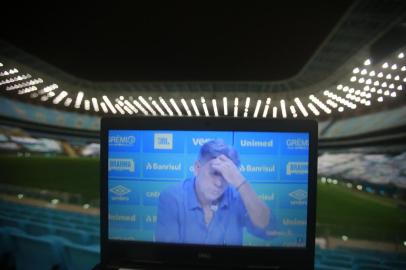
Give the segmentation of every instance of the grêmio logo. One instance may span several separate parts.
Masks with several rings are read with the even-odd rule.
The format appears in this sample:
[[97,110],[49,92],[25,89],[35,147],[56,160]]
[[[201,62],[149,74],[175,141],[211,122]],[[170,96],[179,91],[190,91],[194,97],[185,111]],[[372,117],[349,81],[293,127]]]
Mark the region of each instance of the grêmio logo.
[[136,137],[134,136],[122,136],[116,135],[118,136],[109,136],[109,145],[112,146],[132,146],[134,145],[136,141]]
[[171,133],[155,133],[154,136],[154,149],[160,149],[169,150],[173,149],[173,134]]
[[290,139],[286,140],[286,145],[288,149],[295,150],[303,150],[308,149],[309,144],[309,140],[307,139],[305,139],[307,140],[298,138],[296,139]]

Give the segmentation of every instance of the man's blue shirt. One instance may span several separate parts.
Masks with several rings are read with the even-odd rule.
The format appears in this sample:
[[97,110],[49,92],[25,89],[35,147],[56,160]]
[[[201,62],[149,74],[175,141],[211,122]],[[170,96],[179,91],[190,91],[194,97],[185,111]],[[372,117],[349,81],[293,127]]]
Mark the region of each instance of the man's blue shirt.
[[265,231],[257,228],[252,224],[239,194],[234,188],[229,187],[226,189],[219,202],[216,210],[210,223],[207,226],[204,219],[204,213],[198,201],[194,187],[195,179],[191,178],[177,184],[162,192],[159,199],[157,227],[155,233],[155,241],[160,242],[204,244],[229,245],[242,245],[243,228],[245,227],[252,233],[261,237],[265,235]]

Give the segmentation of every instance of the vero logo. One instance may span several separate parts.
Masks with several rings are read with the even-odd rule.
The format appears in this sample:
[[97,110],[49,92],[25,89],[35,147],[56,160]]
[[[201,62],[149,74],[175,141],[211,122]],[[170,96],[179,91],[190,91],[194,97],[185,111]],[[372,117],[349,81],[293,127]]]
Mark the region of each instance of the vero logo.
[[294,191],[290,193],[289,192],[289,196],[290,196],[296,200],[300,201],[304,201],[302,200],[307,199],[307,191],[300,189]]
[[119,185],[117,186],[116,186],[110,189],[110,193],[111,192],[116,195],[118,196],[122,196],[127,194],[131,192],[131,190],[124,186],[120,185]]

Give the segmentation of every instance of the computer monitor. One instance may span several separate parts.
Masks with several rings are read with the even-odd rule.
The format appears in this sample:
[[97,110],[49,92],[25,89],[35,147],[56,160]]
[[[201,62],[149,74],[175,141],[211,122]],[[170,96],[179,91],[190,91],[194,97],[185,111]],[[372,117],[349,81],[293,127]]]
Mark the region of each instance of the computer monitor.
[[101,254],[102,266],[107,269],[139,267],[204,267],[286,269],[294,268],[313,269],[314,260],[316,178],[317,172],[317,122],[310,120],[284,120],[268,119],[144,117],[138,118],[103,118],[101,124]]

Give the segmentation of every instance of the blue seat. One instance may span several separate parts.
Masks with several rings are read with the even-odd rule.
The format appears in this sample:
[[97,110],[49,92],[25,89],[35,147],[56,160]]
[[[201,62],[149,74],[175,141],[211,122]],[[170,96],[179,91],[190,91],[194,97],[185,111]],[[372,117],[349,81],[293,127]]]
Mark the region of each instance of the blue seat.
[[89,240],[88,234],[85,232],[81,230],[74,229],[68,228],[58,227],[54,227],[54,234],[67,239],[74,243],[85,245],[88,244]]
[[74,244],[68,244],[64,246],[65,254],[65,261],[67,262],[68,270],[91,270],[94,266],[100,262],[100,250],[99,246],[86,246]]
[[25,229],[25,232],[30,235],[35,236],[48,235],[52,235],[53,233],[53,226],[49,224],[36,222],[26,222],[27,225]]

